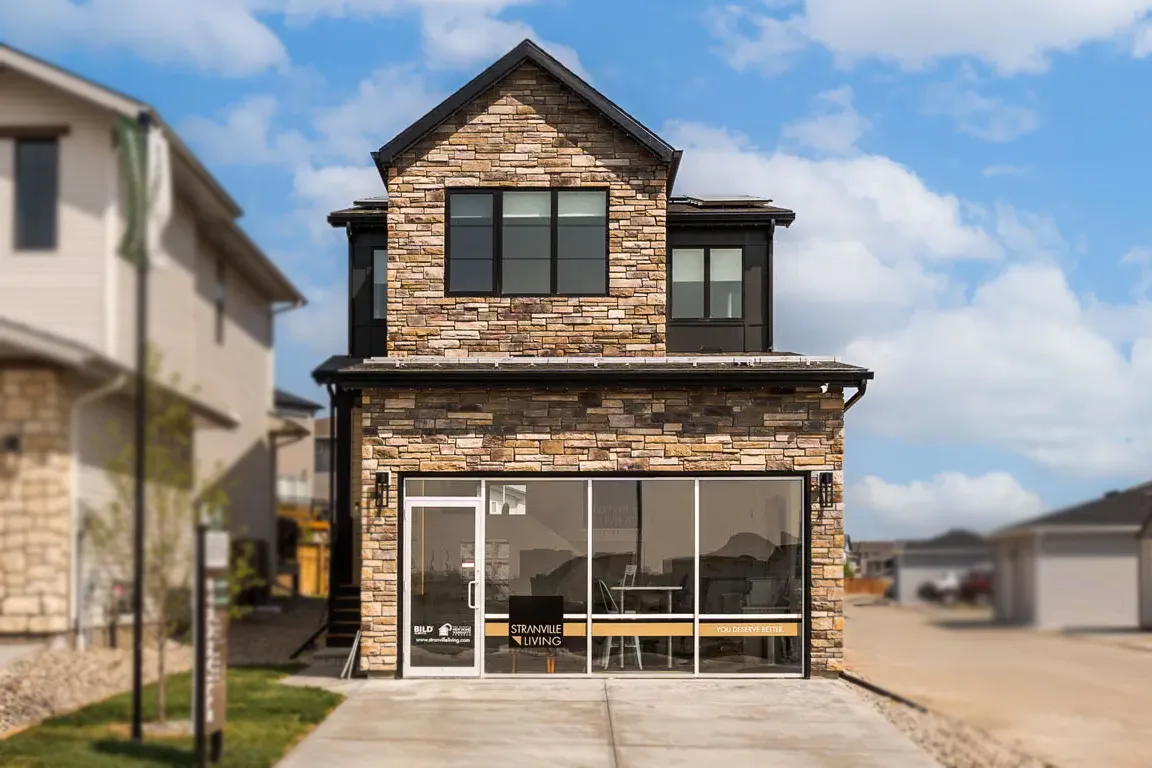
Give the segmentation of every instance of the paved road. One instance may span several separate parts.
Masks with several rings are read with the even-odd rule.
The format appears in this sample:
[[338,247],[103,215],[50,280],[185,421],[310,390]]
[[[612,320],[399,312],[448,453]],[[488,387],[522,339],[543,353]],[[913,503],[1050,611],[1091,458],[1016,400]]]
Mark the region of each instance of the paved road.
[[394,680],[357,681],[338,688],[350,697],[278,766],[282,768],[385,766],[432,768],[505,768],[510,765],[558,768],[754,768],[940,768],[843,682],[832,680],[655,680],[593,679],[442,681]]
[[937,711],[983,729],[1004,742],[1062,768],[1150,768],[1152,758],[1152,653],[1124,646],[1026,630],[994,627],[985,617],[970,614],[951,617],[949,626],[940,626],[941,615],[888,606],[848,605],[846,609],[846,660],[849,667],[881,685]]

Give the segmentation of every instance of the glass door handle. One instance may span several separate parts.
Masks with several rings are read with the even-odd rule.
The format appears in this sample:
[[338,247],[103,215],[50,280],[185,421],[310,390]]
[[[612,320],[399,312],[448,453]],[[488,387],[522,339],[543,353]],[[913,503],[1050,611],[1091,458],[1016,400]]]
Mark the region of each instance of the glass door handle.
[[473,610],[476,608],[475,599],[475,594],[474,589],[476,585],[476,580],[468,581],[467,590],[467,597],[468,607]]

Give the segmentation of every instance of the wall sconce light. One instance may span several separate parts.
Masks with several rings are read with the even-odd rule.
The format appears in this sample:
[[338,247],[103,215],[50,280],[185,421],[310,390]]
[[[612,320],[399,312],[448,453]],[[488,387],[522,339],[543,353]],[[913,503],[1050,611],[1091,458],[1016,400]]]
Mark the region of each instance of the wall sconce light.
[[18,454],[22,452],[21,438],[19,434],[5,435],[0,441],[0,453],[9,454]]
[[820,472],[818,480],[818,500],[821,507],[825,508],[830,506],[834,503],[833,472]]
[[375,493],[377,505],[380,509],[388,505],[389,478],[389,473],[385,471],[383,472],[377,472],[375,476]]

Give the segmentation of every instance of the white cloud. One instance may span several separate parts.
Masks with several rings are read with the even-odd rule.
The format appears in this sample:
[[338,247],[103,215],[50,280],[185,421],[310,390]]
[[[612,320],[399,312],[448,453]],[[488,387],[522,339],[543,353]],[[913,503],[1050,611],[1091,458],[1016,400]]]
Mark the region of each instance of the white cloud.
[[981,174],[986,177],[990,178],[1008,176],[1021,176],[1026,175],[1031,172],[1031,168],[1024,166],[1006,165],[991,165],[982,169]]
[[306,140],[296,132],[273,133],[272,126],[278,111],[277,99],[269,95],[256,95],[248,98],[226,110],[220,123],[201,116],[187,118],[181,125],[181,134],[196,147],[206,161],[212,163],[257,165],[290,163],[299,161],[307,151]]
[[871,122],[856,111],[853,105],[853,91],[848,85],[818,94],[816,113],[806,118],[786,124],[782,130],[782,137],[820,153],[838,155],[845,155],[855,153],[857,141],[871,128]]
[[[727,7],[714,13],[713,26],[729,54],[727,58],[734,67],[741,68],[764,62],[778,66],[801,49],[806,41],[819,44],[835,54],[844,65],[864,58],[889,61],[909,69],[921,68],[944,58],[974,58],[985,62],[1002,74],[1045,71],[1053,54],[1072,52],[1089,43],[1113,41],[1129,45],[1134,55],[1143,56],[1152,51],[1152,35],[1141,21],[1152,8],[1152,0],[966,0],[936,0],[806,0],[801,10],[782,17],[766,13],[736,12]],[[743,18],[747,29],[736,29],[730,20],[733,15]]]
[[851,515],[858,509],[866,509],[874,514],[878,523],[907,537],[930,537],[955,528],[986,532],[1038,514],[1042,511],[1043,505],[1038,495],[1023,488],[1013,476],[1004,472],[992,472],[979,476],[969,476],[959,472],[943,472],[927,481],[914,481],[904,485],[889,483],[876,476],[867,476],[845,490]]
[[768,15],[751,13],[747,9],[729,5],[710,15],[709,22],[713,35],[719,42],[717,52],[737,71],[756,70],[769,75],[778,74],[790,68],[796,56],[807,47],[808,41],[802,17],[796,16],[782,20]]
[[57,51],[79,46],[92,47],[110,46],[128,48],[147,61],[165,64],[190,64],[207,72],[228,76],[245,76],[269,69],[287,67],[288,56],[282,41],[259,17],[261,3],[256,0],[208,0],[157,2],[153,0],[32,0],[32,2],[0,2],[0,26],[7,42],[17,45],[48,48]]
[[977,90],[978,78],[971,67],[965,66],[956,81],[948,83],[939,83],[929,89],[926,111],[930,114],[947,116],[955,119],[958,130],[974,137],[994,142],[1008,142],[1034,131],[1040,125],[1036,111],[1025,106],[1010,104],[1001,99],[982,94]]
[[347,350],[347,292],[337,280],[337,288],[319,286],[314,284],[302,286],[302,291],[310,298],[306,307],[284,314],[280,320],[287,337],[300,344],[311,353],[315,354],[317,362],[324,360],[336,350]]
[[[264,21],[274,16],[295,24],[306,24],[320,17],[365,18],[413,13],[420,16],[421,38],[427,64],[435,68],[469,67],[496,58],[524,38],[537,38],[534,28],[520,21],[500,18],[511,7],[532,4],[536,0],[169,0],[37,0],[0,3],[0,26],[8,43],[61,50],[71,46],[124,47],[148,60],[165,64],[189,64],[206,72],[230,76],[247,76],[273,68],[287,69],[289,59],[284,43]],[[568,46],[536,39],[543,47],[579,74],[583,72],[576,52]]]
[[[1125,476],[1142,474],[1152,462],[1152,435],[1144,427],[1152,418],[1152,316],[1147,299],[1120,305],[1074,294],[1060,265],[1071,251],[1051,217],[1024,213],[1004,205],[979,206],[929,188],[915,173],[888,158],[871,155],[817,159],[761,150],[742,137],[706,125],[672,124],[664,134],[685,150],[678,191],[729,192],[783,196],[776,203],[798,211],[794,227],[777,232],[775,334],[778,349],[836,355],[876,370],[877,379],[853,414],[854,422],[876,433],[909,439],[994,446],[1016,452],[1048,467],[1088,474]],[[976,279],[962,280],[952,267],[962,260],[984,268]]]

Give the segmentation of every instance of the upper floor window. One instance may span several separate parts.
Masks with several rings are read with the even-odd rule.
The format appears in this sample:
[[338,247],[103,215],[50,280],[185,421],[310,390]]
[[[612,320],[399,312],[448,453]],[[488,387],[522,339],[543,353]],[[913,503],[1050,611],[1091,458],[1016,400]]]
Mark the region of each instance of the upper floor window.
[[671,319],[739,319],[743,317],[742,297],[743,289],[743,252],[741,248],[676,248],[672,250],[670,313]]
[[376,248],[372,250],[373,260],[372,274],[373,290],[372,296],[373,306],[373,319],[386,319],[387,291],[387,249]]
[[225,277],[225,264],[223,258],[217,258],[214,288],[215,328],[216,343],[221,345],[224,341],[225,327],[225,300],[226,296]]
[[14,176],[15,188],[15,250],[52,250],[57,247],[58,233],[59,163],[59,143],[57,138],[18,138],[14,140],[15,150]]
[[554,296],[606,295],[607,291],[607,190],[575,189],[527,190],[467,190],[449,191],[447,206],[449,223],[446,250],[446,292],[459,295]]
[[329,473],[331,470],[332,460],[331,441],[326,437],[316,437],[314,444],[314,472],[319,473]]

